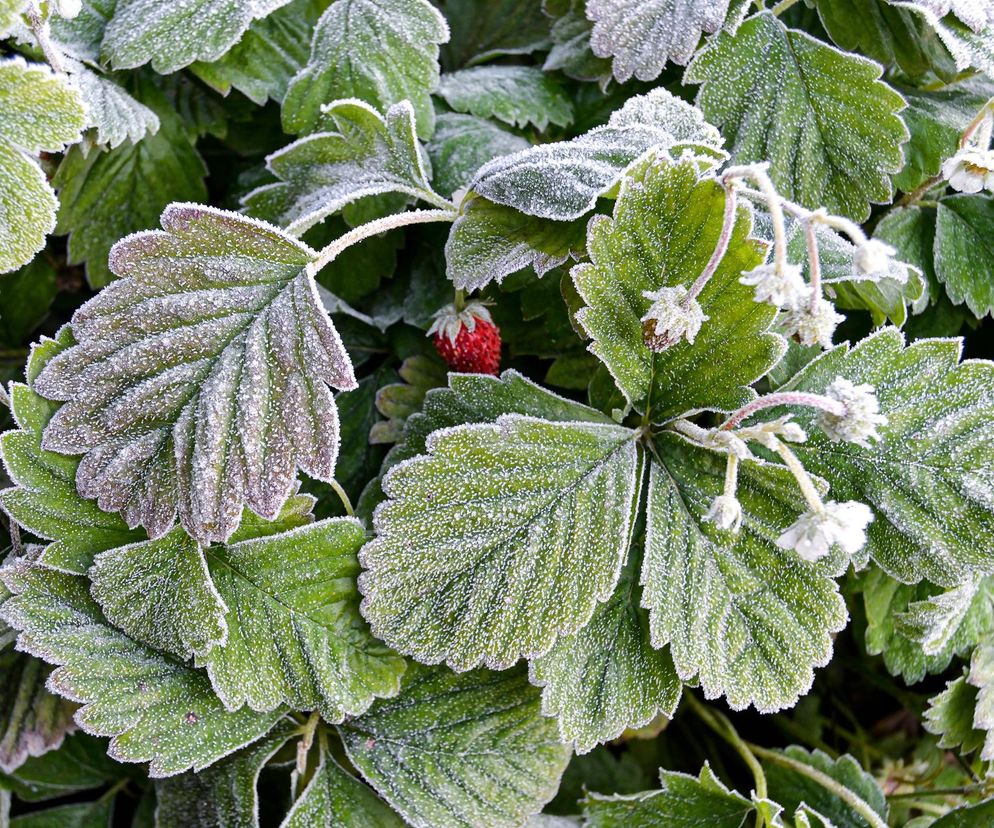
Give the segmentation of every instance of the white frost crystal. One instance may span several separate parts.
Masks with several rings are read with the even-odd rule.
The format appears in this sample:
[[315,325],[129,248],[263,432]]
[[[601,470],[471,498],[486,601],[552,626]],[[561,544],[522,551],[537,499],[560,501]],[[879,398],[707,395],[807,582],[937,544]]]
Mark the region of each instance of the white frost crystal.
[[855,443],[864,447],[869,447],[869,441],[881,439],[876,426],[887,424],[887,417],[879,413],[879,406],[874,387],[868,384],[855,385],[850,381],[842,377],[837,377],[828,387],[825,392],[826,396],[843,404],[846,412],[840,416],[827,412],[820,413],[818,423],[822,430],[834,441],[846,441]]
[[685,302],[688,292],[684,286],[663,287],[655,291],[645,291],[642,295],[653,303],[642,318],[645,343],[649,349],[655,352],[662,352],[684,338],[692,344],[704,321],[708,319],[696,299]]
[[777,545],[783,549],[794,549],[802,559],[809,561],[816,561],[826,556],[834,544],[838,544],[847,555],[852,555],[863,547],[866,541],[866,527],[873,519],[873,513],[867,505],[856,501],[842,502],[828,501],[819,509],[806,512],[777,539]]
[[72,19],[78,16],[81,10],[82,6],[81,0],[56,0],[55,7],[58,14],[63,18],[68,19]]
[[714,499],[704,519],[713,522],[720,529],[737,533],[742,523],[743,511],[740,503],[734,495],[722,494]]
[[798,341],[804,345],[819,345],[825,349],[831,348],[833,336],[837,325],[846,318],[837,313],[833,305],[825,299],[820,298],[813,310],[806,302],[803,307],[792,310],[786,314],[784,323],[787,334],[796,336]]
[[961,149],[942,164],[942,172],[952,188],[963,193],[977,193],[984,189],[994,192],[994,151],[969,147]]
[[769,303],[781,308],[790,310],[796,308],[810,297],[809,291],[801,273],[801,269],[798,265],[788,264],[779,269],[773,264],[765,264],[743,274],[739,280],[742,285],[755,287],[754,301],[761,303]]
[[896,253],[896,249],[877,239],[868,239],[856,246],[853,262],[856,269],[859,273],[866,275],[883,275],[888,273],[890,269],[892,258]]

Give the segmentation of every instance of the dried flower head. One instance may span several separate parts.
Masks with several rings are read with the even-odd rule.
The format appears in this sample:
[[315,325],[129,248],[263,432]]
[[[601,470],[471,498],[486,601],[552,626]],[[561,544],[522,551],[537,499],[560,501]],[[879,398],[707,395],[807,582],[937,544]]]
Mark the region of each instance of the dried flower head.
[[786,334],[793,336],[803,345],[819,345],[825,349],[831,348],[833,335],[838,325],[845,317],[837,313],[833,305],[823,298],[819,298],[813,309],[807,301],[801,306],[788,312],[783,320]]
[[848,556],[860,550],[866,544],[866,528],[873,519],[873,513],[867,505],[856,501],[842,502],[828,501],[819,509],[814,509],[803,514],[777,539],[777,545],[783,549],[794,549],[803,560],[816,561],[826,556],[833,545],[838,544]]
[[757,267],[743,274],[739,280],[741,284],[755,288],[754,298],[755,302],[768,303],[784,309],[794,309],[807,299],[809,295],[808,288],[802,276],[801,269],[798,265],[789,264],[779,269],[773,264],[766,264]]
[[734,495],[723,494],[714,498],[708,511],[703,518],[714,523],[719,529],[738,533],[743,517],[743,511],[740,503]]
[[641,320],[643,324],[643,336],[646,346],[654,352],[661,352],[684,339],[692,344],[704,321],[708,319],[696,299],[687,300],[688,290],[682,286],[663,287],[655,291],[645,291],[643,296],[653,302]]
[[895,249],[889,245],[876,239],[867,239],[856,246],[853,263],[858,273],[868,276],[883,275],[889,271],[893,257],[896,253]]
[[818,419],[819,427],[834,441],[846,441],[855,443],[864,447],[869,447],[869,441],[881,439],[876,427],[887,423],[887,417],[879,413],[879,403],[875,395],[874,387],[867,384],[855,385],[850,381],[842,377],[837,377],[828,387],[825,392],[826,396],[843,404],[845,411],[842,415],[835,415],[829,412],[821,412]]

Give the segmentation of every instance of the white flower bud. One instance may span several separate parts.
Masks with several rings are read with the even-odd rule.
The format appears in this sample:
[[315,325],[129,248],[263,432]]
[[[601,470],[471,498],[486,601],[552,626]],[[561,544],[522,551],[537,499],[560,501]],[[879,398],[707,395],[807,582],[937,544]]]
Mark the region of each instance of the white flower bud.
[[820,297],[813,311],[807,302],[802,306],[790,311],[785,315],[784,324],[787,335],[794,335],[802,345],[819,345],[826,350],[832,347],[832,338],[838,324],[846,318],[837,313],[833,305]]
[[738,436],[730,431],[713,429],[702,438],[701,443],[704,447],[735,455],[740,460],[750,459],[752,455],[745,442]]
[[783,549],[794,549],[803,560],[816,561],[826,556],[833,545],[838,544],[848,556],[860,550],[866,544],[866,527],[873,519],[873,514],[869,507],[862,503],[854,501],[840,503],[828,500],[821,509],[806,512],[777,539],[777,545]]
[[774,264],[765,264],[757,267],[743,274],[739,280],[742,285],[755,287],[754,301],[761,303],[769,303],[784,309],[793,309],[805,301],[810,294],[798,265],[788,264],[779,272]]
[[884,275],[889,271],[893,256],[897,253],[894,248],[876,239],[869,239],[856,246],[853,262],[858,273],[869,276],[878,275]]
[[738,431],[739,436],[744,440],[754,440],[771,451],[776,451],[778,439],[797,443],[807,441],[807,435],[798,423],[790,421],[793,415],[789,414],[775,420],[740,429]]
[[693,342],[703,323],[707,318],[695,298],[684,304],[688,291],[683,285],[674,287],[663,287],[656,291],[645,291],[642,296],[651,301],[652,305],[641,319],[643,323],[643,336],[646,346],[654,352],[661,352],[677,343],[682,339]]
[[942,173],[952,188],[965,193],[977,193],[984,189],[994,191],[994,151],[968,147],[961,149],[942,164]]
[[879,404],[874,392],[874,387],[867,384],[856,385],[842,377],[837,377],[826,390],[824,395],[843,404],[845,411],[840,417],[829,412],[821,412],[818,419],[819,426],[831,440],[852,442],[864,447],[869,447],[869,440],[879,440],[880,436],[877,431],[877,426],[887,424],[887,417],[879,413]]
[[704,517],[705,520],[713,522],[719,529],[738,533],[743,517],[743,511],[740,503],[734,495],[727,495],[723,494],[714,498],[708,511]]

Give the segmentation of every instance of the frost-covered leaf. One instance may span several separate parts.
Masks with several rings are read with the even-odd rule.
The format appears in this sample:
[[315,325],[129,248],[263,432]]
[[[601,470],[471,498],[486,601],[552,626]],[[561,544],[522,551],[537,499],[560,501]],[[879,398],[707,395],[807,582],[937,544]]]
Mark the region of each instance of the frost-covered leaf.
[[584,800],[585,825],[595,828],[670,828],[674,826],[709,826],[713,828],[742,828],[753,811],[753,804],[735,791],[726,787],[715,775],[706,762],[698,777],[665,770],[660,771],[661,788],[632,795],[605,796],[591,793]]
[[566,128],[573,120],[573,106],[564,88],[554,77],[535,67],[523,66],[480,66],[442,75],[439,83],[438,94],[452,110],[485,118],[495,118],[513,126],[524,127],[530,124],[544,131],[550,123]]
[[[12,384],[11,391],[12,410],[18,429],[4,432],[0,439],[0,457],[15,487],[0,491],[0,505],[11,518],[40,538],[52,541],[42,553],[42,558],[48,565],[80,574],[85,573],[95,553],[145,538],[141,530],[130,530],[119,515],[102,511],[95,503],[80,496],[75,486],[78,459],[43,450],[41,446],[43,430],[59,406],[39,396],[28,384]],[[33,382],[40,371],[54,356],[74,344],[67,326],[59,332],[55,340],[46,338],[33,347],[26,371],[29,382]]]
[[831,634],[843,629],[848,617],[833,575],[839,572],[838,564],[805,562],[792,550],[782,550],[774,541],[803,509],[793,477],[781,466],[748,462],[739,469],[738,497],[744,510],[744,524],[737,535],[721,531],[703,519],[714,497],[721,493],[725,469],[724,456],[694,446],[675,434],[665,433],[654,441],[660,463],[650,463],[646,549],[641,578],[644,588],[642,604],[649,609],[651,641],[658,648],[668,643],[678,673],[685,682],[697,677],[707,699],[723,695],[734,710],[753,704],[764,713],[790,706],[812,686],[813,668],[827,663],[833,651]]
[[940,18],[950,13],[954,15],[976,33],[981,33],[988,24],[994,24],[994,8],[983,0],[904,0],[903,5],[917,8],[929,15]]
[[[782,389],[821,392],[838,376],[875,387],[881,410],[889,422],[879,430],[883,439],[869,448],[829,441],[816,424],[810,409],[795,410],[796,418],[810,437],[794,449],[808,470],[830,482],[833,500],[856,500],[870,504],[876,517],[867,529],[869,555],[890,575],[909,584],[925,579],[949,588],[961,584],[974,572],[994,572],[992,550],[975,540],[994,531],[994,465],[991,454],[994,438],[994,364],[973,359],[960,363],[959,341],[927,339],[905,346],[901,333],[888,328],[867,338],[851,350],[844,344],[812,361]],[[769,416],[775,416],[779,409],[768,409]]]
[[0,37],[5,37],[20,19],[20,15],[24,7],[26,0],[0,0]]
[[994,821],[994,797],[976,804],[959,807],[952,810],[941,816],[931,824],[930,828],[970,828]]
[[39,152],[60,152],[67,145],[78,141],[86,124],[86,111],[80,92],[44,65],[28,64],[18,56],[0,60],[0,274],[13,270],[29,262],[44,245],[46,235],[54,229],[58,202],[36,157]]
[[660,714],[672,716],[680,697],[681,685],[668,650],[654,648],[650,640],[648,614],[641,607],[641,589],[638,584],[639,555],[632,554],[612,597],[597,606],[588,624],[578,632],[561,637],[547,654],[531,662],[530,677],[533,684],[543,687],[543,714],[556,716],[562,741],[573,743],[578,753],[586,753],[598,744],[616,738],[626,729],[643,726]]
[[[212,61],[218,59],[236,44],[255,19],[264,17],[285,4],[290,0],[189,0],[179,3],[166,0],[118,0],[97,5],[91,4],[97,19],[100,11],[109,12],[99,33],[100,57],[117,69],[128,69],[151,63],[153,69],[160,74],[168,74],[197,61]],[[91,31],[99,29],[94,19]]]
[[82,729],[95,735],[112,736],[109,754],[120,762],[150,762],[149,772],[152,777],[169,776],[194,767],[198,770],[264,735],[283,715],[282,709],[263,715],[246,709],[229,713],[213,693],[206,675],[140,644],[110,626],[89,594],[86,579],[25,563],[4,569],[5,582],[14,594],[0,609],[0,616],[19,631],[18,647],[58,666],[49,679],[49,688],[65,697],[85,704],[74,716]]
[[278,723],[262,740],[216,763],[209,768],[198,773],[191,772],[157,781],[155,787],[157,803],[156,812],[156,826],[167,828],[259,828],[259,800],[257,785],[261,770],[277,751],[300,730],[291,721],[285,720]]
[[377,508],[373,521],[378,536],[361,551],[360,559],[365,569],[358,583],[364,595],[363,612],[378,638],[425,663],[445,662],[461,671],[483,664],[496,669],[507,668],[523,656],[538,657],[550,649],[559,635],[574,632],[587,624],[597,603],[610,597],[628,549],[633,516],[641,486],[641,459],[633,431],[613,424],[555,423],[518,415],[503,415],[493,424],[473,424],[435,431],[426,443],[427,454],[395,466],[382,481],[389,500]]
[[900,172],[904,161],[901,146],[908,138],[908,130],[897,113],[905,106],[902,97],[879,79],[882,67],[864,58],[836,50],[801,31],[788,28],[768,11],[747,19],[733,36],[722,32],[698,55],[685,74],[686,83],[703,84],[696,100],[707,118],[720,129],[737,164],[770,160],[770,174],[781,194],[810,208],[822,207],[860,221],[869,216],[870,204],[890,201],[893,190],[889,174]]
[[950,647],[959,652],[967,647],[960,643],[968,640],[972,644],[978,643],[994,632],[994,578],[975,576],[960,586],[926,599],[909,604],[906,612],[897,618],[897,625],[902,634],[919,642],[927,655],[937,655]]
[[154,538],[167,532],[179,512],[181,524],[199,541],[226,540],[236,530],[244,503],[262,517],[274,518],[292,491],[297,467],[319,480],[332,478],[339,440],[337,414],[329,384],[342,390],[356,386],[351,362],[316,293],[314,282],[305,267],[317,254],[274,226],[215,208],[174,203],[161,215],[163,230],[135,234],[119,242],[111,252],[111,268],[120,278],[75,312],[72,325],[78,344],[55,357],[35,381],[40,394],[67,401],[48,423],[42,445],[58,452],[83,454],[76,480],[79,491],[109,511],[122,511],[129,525],[143,525]]
[[973,727],[985,733],[983,746],[980,754],[981,758],[989,762],[994,760],[994,648],[988,640],[976,648],[972,656],[968,675],[965,681],[977,689],[976,704],[973,720]]
[[523,150],[529,146],[528,141],[484,119],[457,113],[441,113],[437,116],[435,132],[426,147],[431,163],[434,189],[447,197],[469,183],[479,168],[492,159]]
[[935,270],[939,281],[943,283],[950,299],[957,304],[965,303],[975,316],[982,317],[994,312],[994,199],[984,195],[960,194],[941,199],[937,208],[935,243]]
[[311,34],[319,18],[331,0],[290,0],[290,2],[267,16],[255,20],[237,43],[220,58],[210,63],[198,61],[190,67],[195,74],[211,87],[225,95],[235,88],[259,106],[264,105],[270,99],[282,102],[291,79],[306,63],[309,55]]
[[22,801],[48,800],[100,787],[111,782],[128,773],[130,769],[124,768],[106,755],[106,741],[77,731],[65,738],[57,750],[50,751],[39,757],[30,758],[4,780]]
[[362,198],[394,193],[444,206],[446,202],[432,191],[414,129],[414,111],[407,100],[390,107],[385,118],[364,102],[355,99],[336,102],[325,108],[316,128],[321,130],[298,140],[267,157],[267,167],[280,180],[257,189],[244,198],[243,203],[252,213],[271,217],[292,234],[299,235],[331,214]]
[[315,29],[310,57],[305,67],[292,79],[283,102],[283,126],[288,133],[312,132],[321,122],[321,106],[334,100],[359,98],[381,112],[404,99],[410,101],[415,111],[418,134],[428,138],[433,130],[434,114],[430,96],[438,84],[438,44],[448,41],[449,31],[443,16],[425,0],[336,0],[322,16]]
[[30,757],[37,757],[58,748],[66,735],[74,729],[72,716],[75,709],[73,704],[48,692],[45,685],[52,669],[35,658],[12,651],[0,652],[0,770],[5,774],[12,773]]
[[586,17],[584,0],[542,0],[542,10],[551,18],[550,35],[552,45],[543,67],[547,71],[560,70],[569,77],[585,81],[598,81],[603,90],[612,80],[612,65],[609,59],[595,56],[590,45],[593,25]]
[[355,555],[367,536],[360,522],[346,518],[328,520],[271,536],[204,550],[215,587],[227,607],[227,640],[197,661],[206,667],[215,691],[230,710],[245,704],[255,710],[272,710],[284,702],[296,710],[318,709],[327,721],[338,721],[366,710],[375,697],[395,695],[406,662],[370,635],[368,626],[359,614],[359,595],[354,581],[360,569]]
[[459,675],[444,669],[411,665],[398,698],[377,702],[368,713],[339,727],[350,760],[386,801],[415,828],[471,828],[482,824],[492,828],[513,828],[535,813],[555,794],[570,751],[558,741],[554,720],[541,716],[539,691],[528,684],[524,667],[500,673],[479,670]]
[[451,38],[443,48],[446,65],[454,68],[486,62],[498,56],[529,54],[548,46],[549,26],[539,3],[534,0],[489,0],[485,4],[475,0],[433,0],[445,16],[451,31]]
[[659,76],[668,60],[685,66],[694,54],[703,33],[713,34],[723,25],[729,5],[729,0],[586,0],[586,16],[594,22],[590,43],[594,54],[600,57],[613,57],[613,75],[620,82],[626,82],[633,77],[649,82]]
[[660,353],[651,352],[644,342],[642,318],[651,303],[642,294],[665,286],[692,284],[714,253],[722,227],[726,193],[717,180],[701,173],[696,158],[672,159],[662,152],[645,160],[624,179],[612,217],[595,217],[588,226],[587,245],[591,262],[576,266],[572,271],[573,283],[586,306],[576,314],[578,322],[593,340],[588,349],[604,363],[626,398],[657,422],[700,408],[731,410],[756,396],[749,386],[763,375],[783,356],[783,339],[769,331],[776,313],[772,306],[753,302],[752,289],[739,283],[740,274],[762,263],[766,245],[750,236],[752,229],[751,209],[740,203],[729,247],[716,272],[698,298],[707,319],[693,343],[682,342]]
[[280,828],[403,828],[405,822],[393,811],[369,788],[341,767],[329,753],[322,751],[320,764],[310,781],[281,824]]
[[74,62],[71,69],[72,76],[87,110],[87,126],[95,130],[95,143],[112,150],[127,141],[134,144],[140,141],[147,135],[157,133],[161,122],[154,111],[130,94],[116,82],[78,62]]
[[952,55],[959,70],[965,70],[972,66],[982,71],[989,77],[994,78],[994,22],[988,24],[981,31],[975,31],[954,17],[948,15],[944,18],[938,18],[933,15],[926,15],[926,17]]
[[923,717],[923,725],[925,730],[940,737],[937,746],[949,749],[959,749],[964,753],[970,753],[979,749],[984,744],[986,736],[984,731],[974,727],[973,719],[977,700],[977,688],[967,683],[965,674],[948,682],[944,690],[929,700],[930,704]]

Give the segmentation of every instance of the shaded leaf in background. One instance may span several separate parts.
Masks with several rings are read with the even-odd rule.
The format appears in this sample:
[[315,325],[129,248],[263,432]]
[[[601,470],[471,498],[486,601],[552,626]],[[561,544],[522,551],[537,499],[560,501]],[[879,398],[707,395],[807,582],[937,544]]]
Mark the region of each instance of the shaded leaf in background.
[[482,4],[475,0],[432,0],[445,16],[451,31],[451,38],[442,48],[442,55],[449,69],[486,62],[501,55],[526,55],[548,46],[549,26],[539,4],[533,0],[490,0]]
[[24,342],[48,314],[57,292],[56,271],[46,257],[38,256],[30,263],[14,273],[3,276],[3,284],[0,293],[0,343],[17,347]]
[[443,195],[449,196],[468,184],[480,167],[494,158],[516,152],[528,147],[528,141],[485,119],[458,113],[439,113],[436,119],[436,130],[426,146],[433,172],[432,182],[434,189]]
[[965,303],[975,316],[982,317],[994,312],[994,199],[986,196],[961,194],[941,199],[937,206],[935,240],[935,272],[950,298],[956,304]]
[[573,121],[573,108],[570,98],[561,84],[552,76],[535,67],[523,66],[483,66],[461,70],[441,76],[437,93],[453,110],[483,118],[494,118],[510,125],[522,128],[530,124],[544,131],[550,123],[564,128]]
[[611,59],[595,56],[590,43],[593,25],[586,17],[584,0],[542,0],[542,9],[550,19],[550,35],[552,45],[543,67],[547,71],[559,70],[569,77],[579,80],[599,82],[602,89],[607,87],[613,78]]

